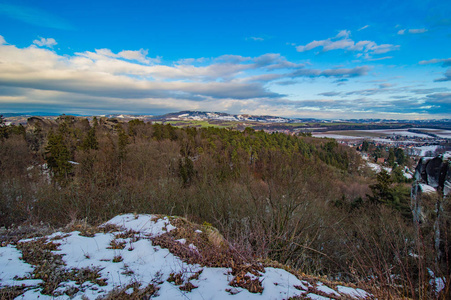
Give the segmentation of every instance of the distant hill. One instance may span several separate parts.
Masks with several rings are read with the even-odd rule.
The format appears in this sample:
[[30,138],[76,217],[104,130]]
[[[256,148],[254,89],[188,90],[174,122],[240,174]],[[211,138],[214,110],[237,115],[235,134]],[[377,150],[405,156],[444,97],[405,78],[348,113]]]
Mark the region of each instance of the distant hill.
[[[451,129],[451,119],[408,120],[378,119],[335,119],[331,120],[310,118],[292,118],[276,116],[262,115],[238,114],[231,114],[220,112],[192,111],[181,111],[162,115],[140,114],[109,114],[99,115],[109,118],[113,118],[122,119],[126,121],[133,119],[141,119],[145,121],[159,121],[163,122],[170,121],[207,121],[230,122],[251,122],[275,124],[289,124],[296,123],[321,124],[324,126],[331,124],[348,127],[352,124],[364,124],[381,126],[397,127],[405,125],[414,126],[424,126],[441,128],[446,129]],[[5,118],[36,116],[56,116],[60,115],[59,113],[41,112],[11,113],[0,113]],[[76,116],[82,116],[78,114],[69,114]]]

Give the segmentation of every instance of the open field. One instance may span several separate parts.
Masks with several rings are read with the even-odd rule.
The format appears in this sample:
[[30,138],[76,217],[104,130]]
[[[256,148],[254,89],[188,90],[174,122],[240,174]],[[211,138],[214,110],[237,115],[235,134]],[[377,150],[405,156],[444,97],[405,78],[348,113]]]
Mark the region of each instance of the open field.
[[181,121],[176,120],[172,121],[165,121],[164,124],[171,124],[172,126],[181,127],[190,127],[188,126],[195,127],[207,127],[226,128],[234,128],[239,124],[236,122],[221,122],[220,124],[207,121],[208,120],[185,120]]
[[341,138],[386,138],[392,136],[399,136],[407,138],[433,138],[433,136],[424,133],[431,133],[437,135],[438,137],[449,138],[451,137],[451,130],[445,130],[422,128],[414,128],[415,132],[404,129],[391,129],[369,130],[353,130],[331,131],[313,133],[314,136],[319,137],[328,137],[340,139]]

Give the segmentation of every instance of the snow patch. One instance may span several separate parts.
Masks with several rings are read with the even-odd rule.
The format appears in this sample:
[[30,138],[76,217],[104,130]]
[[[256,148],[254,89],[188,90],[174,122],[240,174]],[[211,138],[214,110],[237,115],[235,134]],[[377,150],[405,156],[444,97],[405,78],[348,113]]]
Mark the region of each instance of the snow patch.
[[351,297],[359,299],[360,298],[366,298],[370,296],[367,292],[361,289],[356,289],[349,287],[341,286],[337,286],[337,289],[340,293],[345,294]]
[[[311,299],[328,299],[322,296],[311,293],[307,295],[309,283],[282,269],[267,267],[258,276],[247,273],[252,278],[258,278],[263,288],[263,293],[251,293],[242,287],[231,287],[229,284],[233,278],[231,268],[215,268],[203,267],[197,264],[188,264],[165,248],[154,245],[151,239],[174,229],[168,217],[159,217],[152,215],[141,215],[125,214],[113,218],[101,226],[115,225],[119,227],[115,232],[99,232],[91,237],[81,236],[79,230],[68,233],[57,232],[47,237],[57,239],[58,249],[51,252],[56,255],[62,255],[65,270],[88,268],[97,271],[106,284],[102,285],[88,281],[81,283],[69,281],[59,283],[56,291],[64,295],[65,291],[78,291],[70,299],[95,299],[108,295],[112,290],[123,289],[127,295],[134,292],[129,288],[128,284],[139,283],[141,289],[151,284],[159,289],[154,298],[165,299],[231,299],[235,300],[248,299],[286,299],[298,296],[306,296]],[[31,277],[34,267],[21,260],[21,252],[12,245],[0,247],[0,287],[6,286],[23,285],[28,286],[18,299],[54,299],[53,296],[42,295],[41,280],[31,280],[23,277]],[[179,274],[184,283],[191,282],[195,288],[186,292],[173,282],[167,282],[169,277]],[[318,289],[332,296],[341,296],[336,291],[320,283]],[[178,239],[179,243],[186,243],[186,239]],[[124,247],[111,247],[118,244]],[[196,249],[191,243],[189,248]]]
[[420,182],[419,187],[424,194],[435,193],[436,193],[436,189],[431,186],[430,186],[426,184],[421,184]]
[[21,260],[22,254],[21,252],[11,245],[9,245],[0,248],[0,286],[14,286],[23,284],[27,286],[36,285],[42,282],[41,280],[18,280],[14,278],[21,278],[29,276],[34,270],[31,265],[26,263]]

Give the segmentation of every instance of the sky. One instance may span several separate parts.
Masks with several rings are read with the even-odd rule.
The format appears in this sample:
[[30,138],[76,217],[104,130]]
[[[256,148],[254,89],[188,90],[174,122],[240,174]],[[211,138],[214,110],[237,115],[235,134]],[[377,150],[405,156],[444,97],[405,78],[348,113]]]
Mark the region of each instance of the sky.
[[185,110],[191,110],[306,118],[339,119],[434,119],[451,118],[451,1],[442,0],[358,1],[290,0],[268,1],[263,0],[193,1],[149,0],[110,1],[0,0],[0,113],[25,112],[44,112],[89,115],[117,113],[154,115]]

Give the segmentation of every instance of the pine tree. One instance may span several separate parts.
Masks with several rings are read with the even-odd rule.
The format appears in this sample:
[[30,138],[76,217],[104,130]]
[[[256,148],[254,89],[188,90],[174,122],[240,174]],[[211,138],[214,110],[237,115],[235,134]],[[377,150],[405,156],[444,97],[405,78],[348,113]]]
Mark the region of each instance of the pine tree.
[[406,157],[404,152],[402,148],[397,148],[395,152],[396,162],[401,166],[405,164],[406,162]]
[[96,127],[94,126],[95,127],[91,127],[87,133],[83,141],[81,148],[86,151],[89,150],[97,150],[98,148],[98,142],[96,136]]
[[395,162],[395,155],[394,150],[395,149],[391,148],[389,149],[389,153],[387,161],[390,166],[393,166]]
[[377,183],[369,186],[372,192],[372,195],[367,195],[368,199],[373,203],[378,204],[383,204],[381,203],[388,204],[394,202],[394,191],[392,187],[393,182],[390,175],[387,171],[383,169],[377,176]]
[[8,128],[7,128],[4,120],[3,115],[0,115],[0,140],[4,139],[8,137]]
[[69,175],[72,171],[72,164],[69,162],[71,158],[70,153],[67,147],[64,143],[62,134],[54,134],[53,131],[50,131],[48,137],[48,143],[45,148],[46,152],[46,159],[48,167],[51,169],[54,175],[54,178],[62,184],[66,183]]

